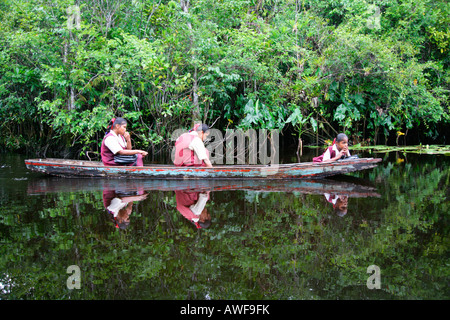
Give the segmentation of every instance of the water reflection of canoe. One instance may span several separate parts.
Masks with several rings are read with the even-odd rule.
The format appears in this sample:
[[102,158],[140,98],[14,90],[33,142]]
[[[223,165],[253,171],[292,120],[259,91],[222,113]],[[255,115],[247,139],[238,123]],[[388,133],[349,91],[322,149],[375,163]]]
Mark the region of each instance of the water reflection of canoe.
[[124,191],[133,191],[142,190],[149,191],[153,190],[166,191],[176,191],[180,190],[197,192],[210,191],[220,191],[243,190],[266,192],[281,192],[288,193],[297,192],[305,194],[321,194],[328,193],[346,195],[350,197],[380,197],[375,187],[368,185],[356,178],[349,181],[342,181],[331,179],[319,179],[309,180],[305,179],[284,181],[278,180],[271,180],[271,181],[247,179],[243,180],[175,180],[149,179],[133,180],[91,179],[86,178],[80,179],[75,178],[71,179],[66,179],[55,177],[49,177],[41,179],[33,179],[29,181],[28,188],[28,194],[32,195],[37,194],[44,194],[58,192],[68,192],[95,191],[109,189],[120,189]]
[[33,159],[25,160],[26,167],[30,170],[51,175],[66,177],[93,177],[116,178],[123,178],[180,179],[296,179],[313,179],[342,174],[373,168],[382,160],[378,158],[350,158],[328,163],[314,163],[310,162],[289,164],[269,165],[226,165],[214,166],[214,168],[196,167],[177,167],[173,165],[147,165],[140,167],[108,166],[104,166],[101,162],[58,159]]

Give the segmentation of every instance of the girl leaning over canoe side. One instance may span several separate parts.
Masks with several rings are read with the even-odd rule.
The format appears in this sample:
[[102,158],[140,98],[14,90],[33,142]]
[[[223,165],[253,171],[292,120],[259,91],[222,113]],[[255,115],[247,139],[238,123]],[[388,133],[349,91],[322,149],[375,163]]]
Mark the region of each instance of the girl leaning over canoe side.
[[321,155],[317,157],[313,158],[313,162],[329,162],[336,161],[344,157],[351,157],[350,153],[348,149],[348,136],[343,133],[339,133],[335,139],[332,146],[328,147],[325,152]]
[[[146,151],[134,149],[132,147],[130,135],[127,131],[127,122],[124,118],[120,118],[111,119],[109,130],[106,134],[102,142],[101,149],[101,155],[102,161],[105,166],[143,166],[143,157],[148,154]],[[123,161],[119,162],[118,155],[127,156],[137,155],[134,161],[128,163]]]

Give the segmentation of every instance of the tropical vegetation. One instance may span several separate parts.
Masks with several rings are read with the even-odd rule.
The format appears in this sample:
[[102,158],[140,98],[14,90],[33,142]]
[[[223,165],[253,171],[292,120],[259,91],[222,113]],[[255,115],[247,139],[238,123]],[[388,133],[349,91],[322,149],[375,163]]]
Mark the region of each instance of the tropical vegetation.
[[394,144],[399,134],[412,143],[446,143],[449,125],[450,55],[450,3],[444,0],[242,0],[89,0],[3,0],[0,7],[0,149],[29,151],[42,155],[50,154],[97,157],[100,143],[110,119],[121,115],[129,120],[134,144],[157,154],[171,146],[171,132],[179,128],[189,128],[194,121],[202,121],[220,129],[278,129],[289,139],[303,137],[311,143],[322,144],[340,131],[348,133],[353,144]]

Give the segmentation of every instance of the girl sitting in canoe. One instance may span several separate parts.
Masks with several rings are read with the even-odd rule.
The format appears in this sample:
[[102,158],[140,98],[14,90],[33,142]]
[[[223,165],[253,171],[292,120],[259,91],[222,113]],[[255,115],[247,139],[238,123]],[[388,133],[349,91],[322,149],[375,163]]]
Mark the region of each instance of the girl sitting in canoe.
[[143,166],[143,157],[149,154],[145,151],[132,149],[130,134],[127,131],[127,121],[123,118],[119,117],[111,120],[110,126],[108,127],[109,131],[105,136],[102,142],[101,149],[101,155],[102,161],[105,166]]
[[209,129],[208,125],[204,124],[196,124],[193,129],[183,134],[176,140],[175,145],[175,153],[173,161],[176,166],[196,166],[213,167],[209,159],[209,153],[205,146],[204,147],[204,142],[209,133]]
[[350,153],[348,149],[348,138],[346,134],[340,132],[335,139],[332,146],[328,147],[324,154],[317,157],[313,158],[313,162],[330,162],[338,160],[344,157],[351,157]]

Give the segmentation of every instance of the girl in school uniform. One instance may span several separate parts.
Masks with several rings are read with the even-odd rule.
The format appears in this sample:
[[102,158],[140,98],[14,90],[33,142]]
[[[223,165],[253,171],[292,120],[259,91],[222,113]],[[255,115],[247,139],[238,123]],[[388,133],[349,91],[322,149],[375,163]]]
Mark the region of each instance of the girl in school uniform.
[[350,153],[348,149],[348,138],[346,134],[340,132],[337,136],[332,146],[328,147],[326,151],[321,155],[317,157],[313,158],[313,162],[330,162],[338,160],[344,157],[351,157]]
[[145,151],[132,149],[130,135],[127,131],[127,121],[122,118],[116,118],[111,120],[111,126],[109,132],[105,136],[102,142],[101,149],[101,157],[102,161],[105,166],[110,166],[125,165],[120,163],[116,163],[114,156],[117,155],[137,155],[135,163],[124,164],[130,166],[143,166],[143,159],[148,153]]

